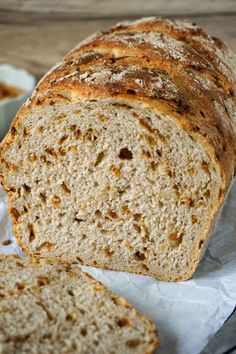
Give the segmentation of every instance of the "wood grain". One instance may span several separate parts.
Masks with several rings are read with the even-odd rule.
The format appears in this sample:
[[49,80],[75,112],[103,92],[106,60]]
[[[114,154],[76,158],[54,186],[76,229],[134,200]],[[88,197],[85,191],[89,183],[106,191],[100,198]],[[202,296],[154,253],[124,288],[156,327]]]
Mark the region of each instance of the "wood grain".
[[67,14],[75,16],[78,18],[98,18],[137,17],[155,15],[175,16],[180,15],[192,15],[196,16],[202,14],[209,15],[236,12],[236,0],[208,0],[204,1],[194,0],[139,0],[133,0],[129,1],[125,0],[78,0],[68,0],[64,1],[58,0],[23,0],[19,1],[15,0],[1,0],[0,5],[0,9],[9,11],[32,12],[48,14],[46,16],[52,16],[55,14],[63,13],[64,17]]
[[[114,24],[118,21],[114,19],[93,19],[86,21],[82,20],[68,19],[64,20],[43,18],[39,20],[25,21],[28,15],[21,13],[11,17],[11,22],[3,23],[4,14],[0,13],[0,43],[1,47],[0,56],[0,63],[9,63],[16,66],[25,68],[34,74],[39,78],[51,67],[62,58],[62,56],[70,50],[80,41],[96,31],[105,29]],[[221,38],[236,52],[236,15],[230,16],[216,16],[209,18],[205,17],[193,17],[192,20],[203,27],[207,31],[212,34]],[[19,21],[22,16],[24,18],[24,22]]]

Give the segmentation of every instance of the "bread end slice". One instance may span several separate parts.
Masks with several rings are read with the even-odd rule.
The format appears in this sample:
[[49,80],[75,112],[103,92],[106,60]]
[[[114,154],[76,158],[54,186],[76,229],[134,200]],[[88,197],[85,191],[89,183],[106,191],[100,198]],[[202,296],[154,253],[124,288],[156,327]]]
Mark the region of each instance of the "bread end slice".
[[123,298],[112,293],[103,285],[95,280],[89,275],[83,272],[76,266],[70,266],[66,264],[51,264],[42,261],[39,265],[32,264],[26,259],[21,259],[16,256],[0,256],[1,287],[0,292],[0,343],[3,353],[73,353],[143,353],[153,353],[159,342],[154,324],[145,317],[140,314]]

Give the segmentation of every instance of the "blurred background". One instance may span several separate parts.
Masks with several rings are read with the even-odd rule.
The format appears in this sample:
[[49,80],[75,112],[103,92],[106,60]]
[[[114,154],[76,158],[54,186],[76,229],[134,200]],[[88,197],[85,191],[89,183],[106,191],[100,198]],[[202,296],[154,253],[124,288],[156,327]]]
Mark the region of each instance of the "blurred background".
[[226,41],[230,47],[236,52],[236,0],[111,0],[0,0],[0,63],[9,63],[16,66],[25,68],[39,78],[69,50],[79,42],[93,32],[104,29],[120,21],[127,19],[134,19],[145,16],[160,16],[186,18],[204,27],[205,30]]

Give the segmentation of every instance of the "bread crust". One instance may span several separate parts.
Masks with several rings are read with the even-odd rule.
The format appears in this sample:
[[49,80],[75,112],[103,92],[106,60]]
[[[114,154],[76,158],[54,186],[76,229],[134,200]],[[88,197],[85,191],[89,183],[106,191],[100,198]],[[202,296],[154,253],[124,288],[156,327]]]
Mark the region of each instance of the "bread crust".
[[[230,101],[232,107],[236,108],[235,72],[232,62],[233,55],[221,41],[213,38],[204,33],[199,27],[185,23],[156,18],[152,18],[130,23],[120,24],[105,32],[96,34],[73,50],[52,70],[41,80],[31,98],[21,109],[14,120],[11,129],[0,146],[1,155],[12,142],[19,123],[25,113],[34,107],[63,100],[74,102],[79,99],[87,100],[104,98],[111,99],[115,102],[123,102],[128,105],[139,104],[147,106],[166,115],[197,141],[204,145],[210,157],[215,162],[222,177],[219,199],[205,224],[204,231],[199,240],[204,243],[203,249],[196,243],[193,255],[192,267],[185,277],[174,278],[170,276],[164,276],[161,280],[174,281],[181,281],[190,278],[194,272],[207,244],[212,226],[234,177],[236,164],[236,124],[231,112],[227,108],[226,101]],[[32,255],[30,250],[25,247],[20,236],[17,231],[17,221],[12,214],[16,238],[19,244],[27,254]],[[158,80],[161,80],[160,90],[156,89]],[[113,79],[122,72],[124,74],[117,80]],[[11,207],[11,199],[9,194],[9,211]],[[136,80],[142,80],[142,85],[138,84]],[[0,177],[4,187],[4,176]],[[117,266],[115,270],[126,270]],[[142,270],[142,274],[151,274]],[[101,263],[96,266],[106,266]],[[63,259],[66,263],[71,260]],[[203,84],[204,79],[207,85]]]

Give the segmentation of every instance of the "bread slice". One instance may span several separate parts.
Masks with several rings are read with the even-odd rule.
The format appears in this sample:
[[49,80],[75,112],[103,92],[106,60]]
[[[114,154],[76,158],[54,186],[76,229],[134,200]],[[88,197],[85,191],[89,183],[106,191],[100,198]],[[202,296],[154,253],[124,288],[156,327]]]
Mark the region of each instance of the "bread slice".
[[151,275],[168,281],[185,280],[192,276],[207,245],[210,234],[235,172],[236,146],[236,125],[234,117],[236,106],[234,57],[222,42],[205,34],[199,27],[188,23],[154,18],[122,24],[105,32],[97,34],[70,52],[63,61],[42,79],[32,97],[20,111],[1,147],[0,173],[4,187],[8,193],[9,211],[14,223],[14,231],[18,242],[27,254],[31,256],[96,266],[112,269]]
[[102,354],[135,353],[153,353],[158,343],[155,326],[146,318],[140,314],[124,299],[112,293],[108,289],[75,266],[42,263],[37,265],[31,263],[26,259],[21,259],[16,256],[0,256],[0,272],[1,276],[0,299],[0,346],[2,354],[34,353],[41,354],[77,353],[81,354],[96,353]]

